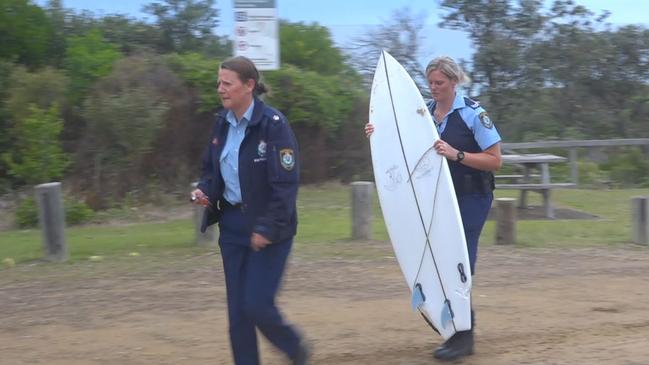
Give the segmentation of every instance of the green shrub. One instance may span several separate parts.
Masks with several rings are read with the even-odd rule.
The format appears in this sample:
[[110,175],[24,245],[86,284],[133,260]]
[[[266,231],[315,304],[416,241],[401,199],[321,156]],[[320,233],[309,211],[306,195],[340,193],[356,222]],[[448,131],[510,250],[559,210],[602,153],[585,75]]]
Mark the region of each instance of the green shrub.
[[75,199],[70,198],[66,198],[64,203],[65,207],[66,225],[75,225],[85,223],[91,220],[94,216],[94,212],[85,202]]
[[649,162],[643,152],[637,148],[633,148],[623,153],[616,154],[601,168],[608,170],[610,173],[611,179],[617,184],[624,187],[639,186],[643,186],[647,179],[649,179]]
[[[85,203],[76,199],[65,197],[64,200],[64,208],[67,225],[76,225],[88,222],[93,218],[94,214],[93,210],[88,207]],[[16,223],[19,228],[32,228],[38,226],[38,208],[34,198],[32,197],[25,197],[19,204],[16,210]]]
[[22,200],[19,204],[16,209],[16,223],[19,228],[29,228],[37,226],[38,222],[38,212],[35,200],[33,197],[27,197]]
[[608,184],[610,177],[606,171],[602,171],[597,163],[589,161],[578,161],[579,179],[579,184],[589,186],[599,186]]

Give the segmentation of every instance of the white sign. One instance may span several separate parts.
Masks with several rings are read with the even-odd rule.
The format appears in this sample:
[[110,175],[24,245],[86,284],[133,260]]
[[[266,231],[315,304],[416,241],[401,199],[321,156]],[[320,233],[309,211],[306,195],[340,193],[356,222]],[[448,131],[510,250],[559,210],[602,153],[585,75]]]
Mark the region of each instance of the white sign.
[[234,39],[234,54],[237,56],[244,56],[252,60],[259,70],[276,70],[280,68],[279,37],[276,4],[276,0],[234,0],[234,16],[235,20]]

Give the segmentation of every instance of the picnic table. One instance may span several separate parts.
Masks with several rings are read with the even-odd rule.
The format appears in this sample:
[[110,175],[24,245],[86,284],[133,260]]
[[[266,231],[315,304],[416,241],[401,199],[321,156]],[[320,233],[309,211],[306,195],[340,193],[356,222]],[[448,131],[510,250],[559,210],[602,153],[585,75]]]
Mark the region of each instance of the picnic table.
[[[559,188],[567,188],[574,187],[575,183],[552,182],[549,166],[550,163],[561,163],[567,161],[567,158],[550,154],[511,154],[502,156],[502,160],[504,164],[513,164],[519,166],[523,173],[519,175],[496,175],[497,180],[507,179],[514,180],[509,183],[496,183],[496,187],[500,189],[511,189],[520,190],[519,208],[527,208],[527,191],[533,191],[540,193],[543,198],[544,213],[547,218],[554,218],[554,210],[551,201],[551,190]],[[538,171],[538,175],[533,173]]]

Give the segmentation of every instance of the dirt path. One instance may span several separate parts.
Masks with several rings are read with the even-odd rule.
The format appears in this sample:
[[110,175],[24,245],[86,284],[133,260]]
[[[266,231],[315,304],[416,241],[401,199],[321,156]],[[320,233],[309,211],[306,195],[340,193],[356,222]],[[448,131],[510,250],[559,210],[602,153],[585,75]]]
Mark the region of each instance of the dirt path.
[[[141,258],[113,262],[23,266],[0,272],[0,365],[40,364],[57,365],[231,364],[221,263],[217,253],[202,256]],[[476,354],[461,363],[466,364],[606,364],[637,365],[649,363],[649,284],[649,248],[631,246],[623,248],[544,249],[483,248],[474,287],[474,298],[477,314]],[[349,364],[435,364],[430,351],[440,340],[409,307],[409,294],[387,243],[374,242],[365,244],[345,243],[360,251],[365,246],[374,250],[374,258],[356,259],[344,258],[314,259],[297,251],[292,260],[280,301],[289,319],[303,327],[314,346],[314,364],[332,365]],[[285,359],[262,340],[264,364],[285,364]]]

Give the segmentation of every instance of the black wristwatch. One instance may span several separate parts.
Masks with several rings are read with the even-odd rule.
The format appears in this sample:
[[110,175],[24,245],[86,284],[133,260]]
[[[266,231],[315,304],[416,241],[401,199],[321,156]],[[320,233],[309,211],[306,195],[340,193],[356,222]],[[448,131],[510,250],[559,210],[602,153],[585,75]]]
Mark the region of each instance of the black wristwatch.
[[457,157],[456,162],[462,162],[465,157],[465,156],[464,152],[460,151],[459,151],[456,156]]

